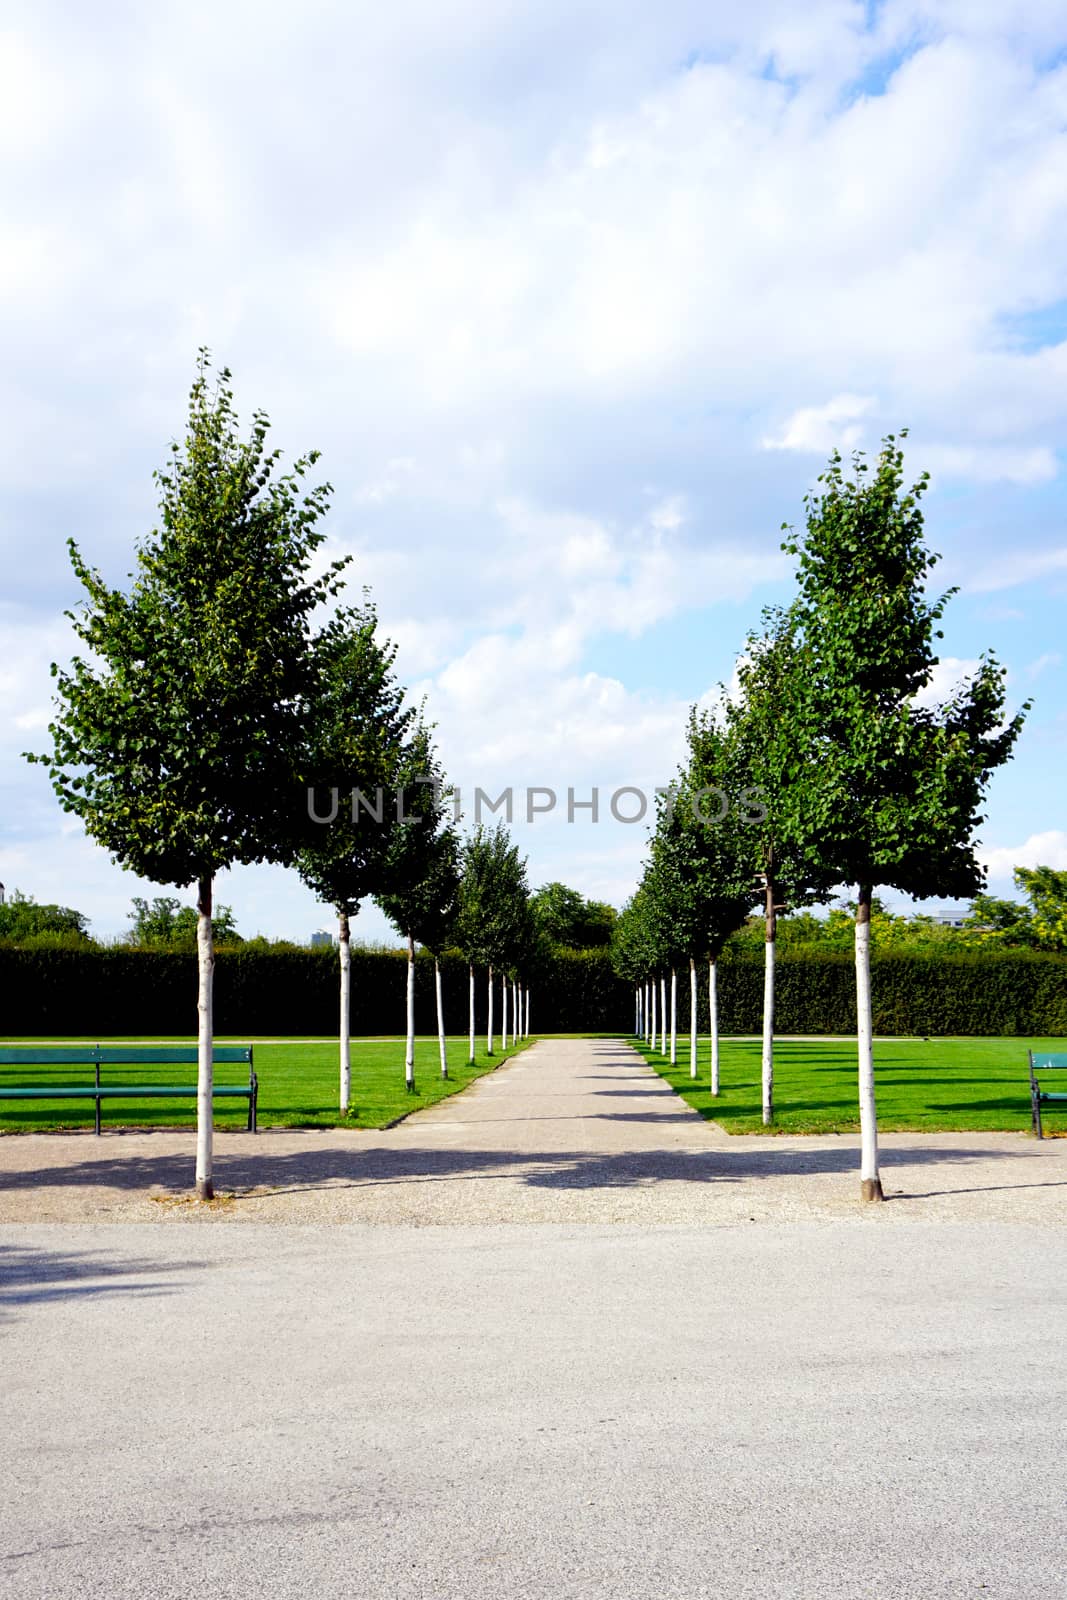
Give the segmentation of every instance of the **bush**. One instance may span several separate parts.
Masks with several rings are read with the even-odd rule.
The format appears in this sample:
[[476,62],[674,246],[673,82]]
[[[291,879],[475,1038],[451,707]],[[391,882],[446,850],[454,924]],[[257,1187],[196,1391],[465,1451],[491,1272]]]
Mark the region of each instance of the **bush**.
[[[0,1032],[9,1035],[196,1035],[196,955],[185,951],[0,944],[0,992],[5,997]],[[1067,1035],[1067,957],[1042,952],[981,952],[946,955],[884,954],[873,961],[874,1026],[877,1033],[918,1035]],[[333,1034],[339,1017],[336,950],[240,946],[216,954],[216,1028],[221,1035]],[[534,1032],[627,1031],[633,1026],[633,989],[614,974],[605,951],[558,952],[548,959],[532,987],[531,1022]],[[776,1029],[783,1034],[849,1034],[855,1027],[854,967],[848,955],[798,949],[780,957],[777,969]],[[359,1035],[395,1035],[403,1031],[406,960],[404,952],[354,947],[352,954],[352,1026]],[[720,1016],[723,1032],[756,1034],[761,1028],[763,969],[759,956],[729,952],[720,964]],[[442,961],[447,1029],[453,1035],[467,1032],[468,971],[461,957],[449,954]],[[423,1034],[435,1032],[433,959],[421,954],[416,961],[416,1029]],[[486,974],[476,973],[476,1026],[483,1033],[486,1021]],[[689,974],[679,970],[679,1027],[688,1031]],[[699,965],[699,1026],[707,1028],[707,967]],[[495,1013],[499,1030],[501,994],[497,985]]]

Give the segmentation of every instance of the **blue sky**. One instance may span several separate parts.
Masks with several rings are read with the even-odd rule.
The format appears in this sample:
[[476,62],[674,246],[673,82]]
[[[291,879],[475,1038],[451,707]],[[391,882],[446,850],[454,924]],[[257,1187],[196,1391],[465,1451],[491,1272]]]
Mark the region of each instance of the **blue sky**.
[[[980,843],[994,889],[1007,893],[1013,863],[1066,865],[1067,691],[1064,427],[1067,398],[1067,34],[1059,5],[756,0],[743,8],[684,0],[573,0],[507,9],[478,0],[347,7],[231,3],[74,8],[15,2],[0,43],[4,367],[0,377],[0,880],[39,898],[78,905],[107,936],[120,932],[138,883],[81,834],[19,752],[43,745],[52,662],[69,649],[63,610],[77,600],[64,545],[69,534],[116,581],[156,517],[152,474],[180,426],[198,345],[232,368],[242,415],[263,406],[290,455],[317,446],[334,489],[330,551],[353,554],[353,585],[369,584],[414,693],[427,699],[447,769],[463,786],[643,787],[668,781],[680,756],[687,707],[729,678],[747,629],[791,591],[779,539],[834,446],[875,448],[883,433],[909,427],[908,466],[933,473],[926,524],[943,583],[960,589],[946,616],[942,689],[991,648],[1008,667],[1011,702],[1035,700],[1014,764],[994,780]],[[554,819],[516,828],[535,883],[554,876],[619,904],[639,871],[642,828]],[[327,918],[291,873],[264,867],[231,873],[219,888],[243,931],[305,938]],[[357,925],[368,938],[386,933],[373,909]]]

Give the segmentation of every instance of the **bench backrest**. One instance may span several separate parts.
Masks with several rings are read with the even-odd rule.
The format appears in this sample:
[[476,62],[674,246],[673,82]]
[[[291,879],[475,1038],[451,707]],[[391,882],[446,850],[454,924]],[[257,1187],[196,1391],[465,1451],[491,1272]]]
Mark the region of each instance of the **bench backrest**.
[[1043,1052],[1037,1052],[1029,1051],[1031,1073],[1049,1070],[1067,1070],[1067,1053]]
[[[77,1064],[94,1066],[102,1065],[197,1064],[198,1051],[196,1046],[52,1046],[46,1047],[22,1046],[18,1047],[0,1047],[0,1066]],[[241,1062],[248,1064],[252,1061],[252,1046],[215,1046],[212,1059],[216,1063]]]

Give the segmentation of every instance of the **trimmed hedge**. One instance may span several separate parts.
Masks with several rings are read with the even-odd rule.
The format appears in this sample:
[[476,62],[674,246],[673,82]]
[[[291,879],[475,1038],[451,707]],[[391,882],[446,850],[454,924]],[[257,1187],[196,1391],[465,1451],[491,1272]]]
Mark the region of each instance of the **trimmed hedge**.
[[[196,952],[118,949],[31,948],[0,945],[0,1035],[196,1035]],[[328,948],[302,950],[220,950],[215,957],[215,1026],[219,1035],[331,1034],[338,1026],[338,970],[336,950]],[[538,1032],[604,1031],[632,1026],[632,998],[601,952],[563,954],[531,986],[531,1027]],[[352,1029],[359,1035],[397,1035],[404,1030],[407,954],[352,947]],[[465,1034],[468,1024],[468,968],[459,956],[449,954],[442,961],[446,1026],[452,1034]],[[436,1033],[433,961],[421,953],[416,960],[415,1029],[422,1034]],[[486,974],[476,972],[476,1026],[484,1032],[487,1008]],[[495,1027],[501,1027],[500,986],[496,983]]]
[[[194,1035],[196,1030],[196,957],[190,952],[0,946],[0,1033],[7,1035]],[[1067,957],[1035,952],[969,952],[951,955],[884,955],[873,960],[874,1031],[890,1035],[1067,1035]],[[222,950],[216,956],[216,1029],[221,1035],[331,1034],[337,1027],[338,988],[336,951],[326,950]],[[531,986],[531,1025],[534,1032],[629,1031],[633,1025],[633,991],[614,975],[605,951],[559,953]],[[780,956],[777,969],[776,1029],[783,1034],[850,1034],[855,1028],[854,967],[847,955],[809,950]],[[405,953],[352,949],[352,1031],[365,1035],[395,1035],[403,1030],[406,960]],[[761,1025],[763,971],[760,958],[727,955],[720,964],[720,1018],[724,1033],[759,1033]],[[447,1026],[453,1035],[466,1032],[468,975],[461,957],[448,955],[442,962]],[[416,1029],[423,1034],[435,1032],[433,960],[421,954],[416,963]],[[679,970],[679,1026],[688,1030],[689,974]],[[477,973],[476,1027],[486,1028],[486,974]],[[699,1025],[706,1030],[707,969],[699,967]]]

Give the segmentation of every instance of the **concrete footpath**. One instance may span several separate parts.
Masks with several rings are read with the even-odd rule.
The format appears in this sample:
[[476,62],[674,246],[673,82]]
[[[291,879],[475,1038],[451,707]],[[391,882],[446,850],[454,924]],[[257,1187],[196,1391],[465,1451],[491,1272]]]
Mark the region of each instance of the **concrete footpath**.
[[883,1138],[883,1180],[891,1203],[881,1207],[860,1207],[858,1136],[732,1137],[691,1110],[629,1045],[611,1040],[542,1041],[453,1097],[387,1130],[274,1130],[216,1135],[216,1184],[223,1201],[211,1209],[189,1205],[194,1147],[192,1130],[0,1137],[0,1221],[366,1221],[390,1225],[609,1222],[704,1224],[840,1218],[878,1227],[902,1220],[1004,1220],[1057,1228],[1067,1224],[1067,1138],[1038,1142],[1020,1134],[889,1135]]
[[731,1139],[690,1112],[624,1044],[547,1042],[449,1102],[386,1133],[232,1135],[220,1140],[219,1179],[234,1197],[200,1209],[184,1202],[193,1148],[188,1134],[0,1138],[0,1348],[5,1394],[0,1476],[0,1597],[29,1600],[816,1600],[1063,1600],[1063,1576],[1067,1139],[1043,1145],[1005,1135],[886,1140],[887,1205],[859,1206],[855,1140]]

